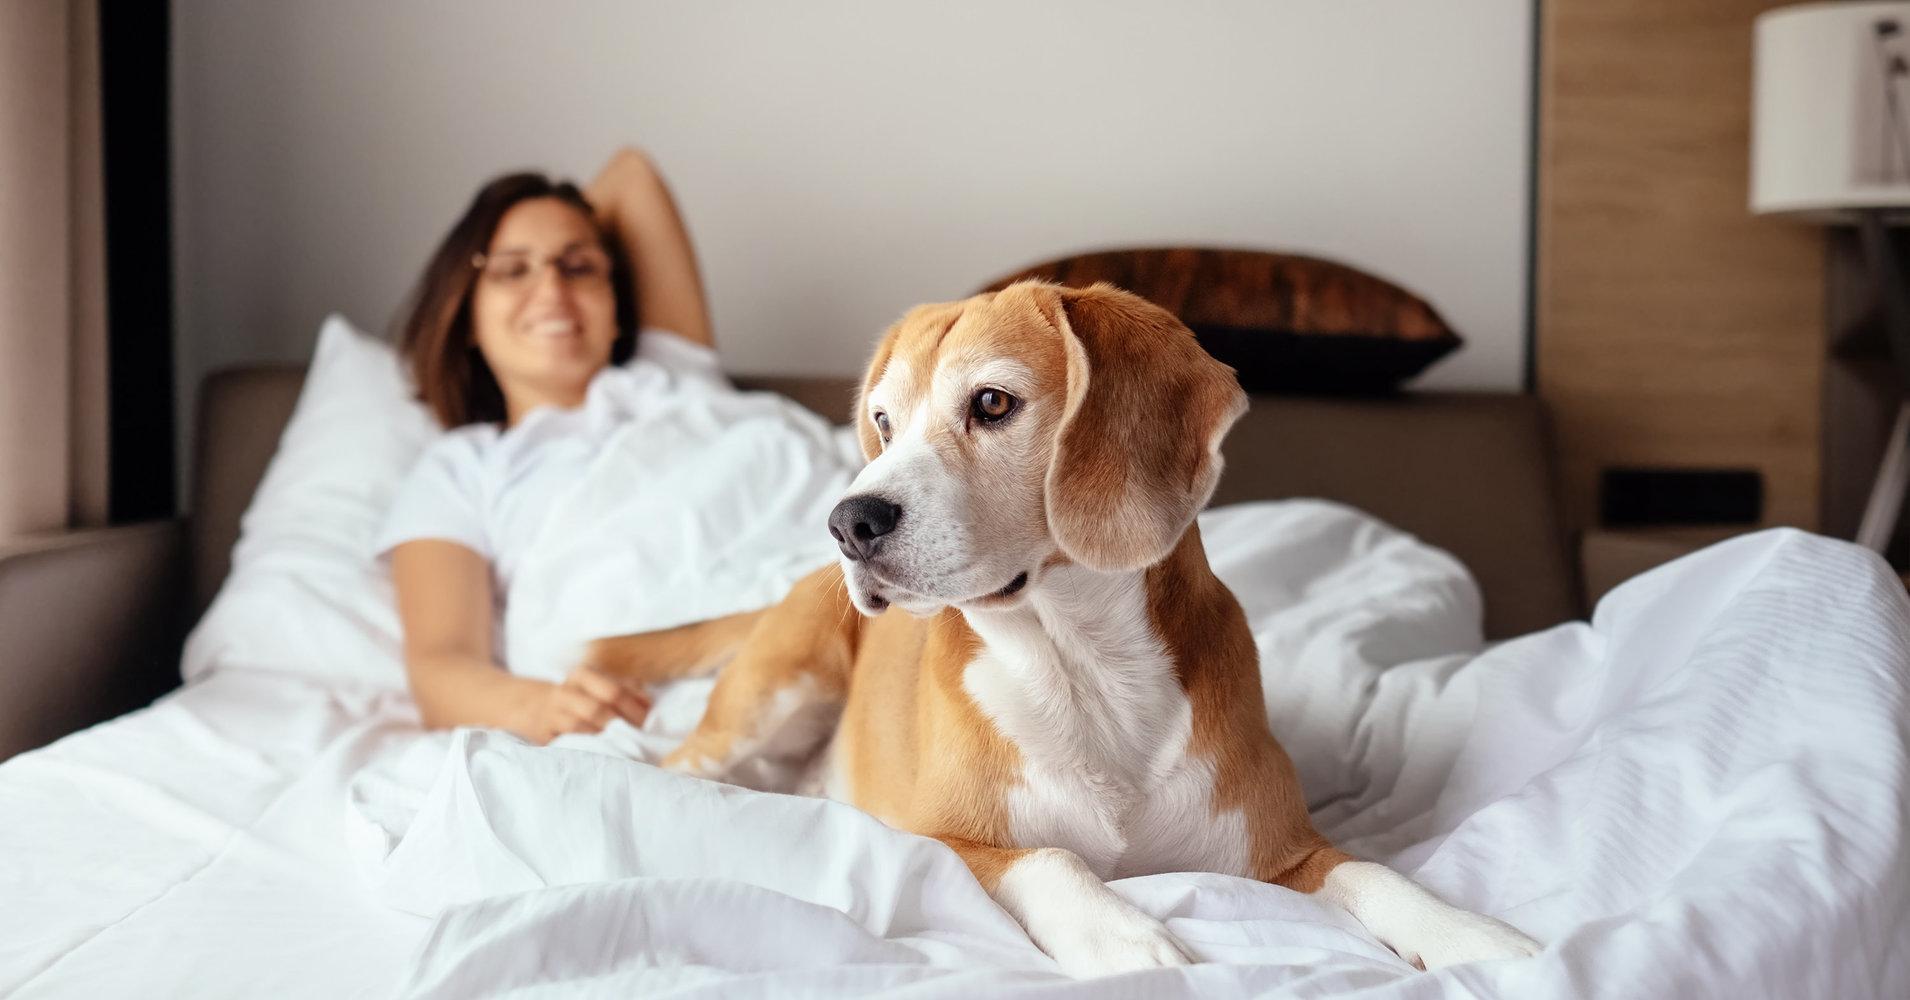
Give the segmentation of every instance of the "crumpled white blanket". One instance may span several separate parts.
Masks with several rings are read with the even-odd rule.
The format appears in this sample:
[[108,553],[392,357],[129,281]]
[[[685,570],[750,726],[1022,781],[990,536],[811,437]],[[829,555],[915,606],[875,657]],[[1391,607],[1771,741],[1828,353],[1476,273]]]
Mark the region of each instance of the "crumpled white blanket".
[[695,721],[701,691],[691,685],[665,701],[646,734],[623,729],[542,749],[493,732],[459,732],[435,774],[369,767],[353,786],[360,869],[384,904],[434,919],[404,988],[411,995],[1138,996],[1864,997],[1910,995],[1910,898],[1905,851],[1910,609],[1901,584],[1875,556],[1849,545],[1783,529],[1721,544],[1629,582],[1603,601],[1594,619],[1479,650],[1477,591],[1451,558],[1331,503],[1291,502],[1209,512],[1202,521],[1218,572],[1242,598],[1257,634],[1273,727],[1297,761],[1320,827],[1344,847],[1401,869],[1456,903],[1509,920],[1549,946],[1538,958],[1417,973],[1333,907],[1278,887],[1216,875],[1174,874],[1122,880],[1115,889],[1166,922],[1203,964],[1085,983],[1064,979],[940,844],[894,831],[844,805],[698,782],[639,763]]
[[827,517],[863,461],[854,437],[787,399],[770,393],[743,393],[711,380],[642,378],[651,373],[612,370],[593,386],[592,406],[621,414],[601,430],[594,457],[582,476],[564,491],[518,564],[505,612],[506,660],[513,672],[558,681],[577,663],[581,639],[659,629],[767,606],[780,599],[797,579],[834,558],[837,550],[827,531]]

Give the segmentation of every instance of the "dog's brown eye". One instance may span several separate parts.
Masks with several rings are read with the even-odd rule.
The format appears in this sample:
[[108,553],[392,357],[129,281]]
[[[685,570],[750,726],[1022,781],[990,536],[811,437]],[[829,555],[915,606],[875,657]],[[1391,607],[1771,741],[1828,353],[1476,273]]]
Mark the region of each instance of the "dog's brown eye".
[[882,441],[887,444],[891,437],[891,430],[889,420],[885,412],[878,411],[873,414],[872,420]]
[[971,412],[974,418],[986,423],[994,423],[1007,417],[1016,407],[1017,401],[1014,397],[998,389],[982,389],[973,396],[971,403]]

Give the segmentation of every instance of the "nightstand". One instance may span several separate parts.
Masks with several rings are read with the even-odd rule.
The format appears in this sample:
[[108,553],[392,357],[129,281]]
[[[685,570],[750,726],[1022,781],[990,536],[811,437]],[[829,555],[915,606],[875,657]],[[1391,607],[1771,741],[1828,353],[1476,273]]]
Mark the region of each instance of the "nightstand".
[[1641,529],[1592,528],[1584,532],[1579,545],[1581,583],[1588,615],[1604,595],[1626,580],[1714,543],[1753,529],[1701,527],[1668,527]]

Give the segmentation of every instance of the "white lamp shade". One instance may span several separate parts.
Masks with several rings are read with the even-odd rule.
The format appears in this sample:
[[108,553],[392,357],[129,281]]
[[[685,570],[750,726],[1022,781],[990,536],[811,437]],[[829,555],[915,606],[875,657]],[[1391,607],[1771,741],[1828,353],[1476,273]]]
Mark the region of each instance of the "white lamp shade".
[[1826,222],[1849,221],[1858,210],[1881,209],[1896,215],[1910,213],[1910,2],[1821,2],[1780,8],[1759,16],[1755,26],[1750,202],[1752,212],[1793,214]]

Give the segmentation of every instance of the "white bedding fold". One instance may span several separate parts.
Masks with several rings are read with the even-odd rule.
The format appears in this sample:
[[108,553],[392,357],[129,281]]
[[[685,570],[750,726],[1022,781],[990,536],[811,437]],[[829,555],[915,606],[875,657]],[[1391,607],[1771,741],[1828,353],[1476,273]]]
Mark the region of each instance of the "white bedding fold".
[[779,395],[735,391],[690,379],[661,384],[621,371],[608,373],[593,387],[594,405],[616,406],[629,415],[609,428],[583,475],[554,502],[532,546],[520,559],[505,612],[506,661],[516,673],[559,680],[576,664],[581,639],[658,629],[767,606],[780,598],[797,579],[835,558],[826,518],[862,461],[852,435]]

